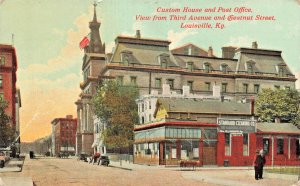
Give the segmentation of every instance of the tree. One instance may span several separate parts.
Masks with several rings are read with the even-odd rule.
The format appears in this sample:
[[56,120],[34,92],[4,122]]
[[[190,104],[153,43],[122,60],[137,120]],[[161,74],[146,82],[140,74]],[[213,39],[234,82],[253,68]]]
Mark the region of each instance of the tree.
[[281,89],[275,90],[267,89],[263,89],[261,93],[258,94],[258,97],[256,103],[256,115],[259,117],[259,121],[266,122],[272,122],[277,118],[283,121],[287,122],[291,122],[295,124],[298,122],[299,124],[299,112],[300,96],[299,92],[295,90]]
[[10,121],[11,123],[11,119],[5,112],[6,107],[7,109],[8,104],[9,103],[1,98],[0,99],[0,146],[2,146],[7,147],[11,145],[10,143],[13,141],[14,133],[14,131],[12,127]]
[[134,132],[133,134],[134,125],[138,123],[138,118],[137,105],[135,101],[138,97],[138,91],[137,87],[133,86],[122,86],[116,82],[112,80],[105,80],[99,87],[96,94],[94,95],[92,103],[95,115],[99,118],[102,123],[106,124],[105,130],[102,130],[103,141],[107,145],[112,148],[120,148],[128,147],[133,144],[133,140]]

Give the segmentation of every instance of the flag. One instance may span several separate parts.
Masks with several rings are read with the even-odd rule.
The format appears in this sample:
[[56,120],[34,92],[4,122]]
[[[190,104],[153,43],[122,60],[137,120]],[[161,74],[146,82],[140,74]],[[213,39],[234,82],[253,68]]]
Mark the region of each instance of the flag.
[[83,38],[80,42],[79,45],[80,49],[83,49],[84,48],[89,44],[90,40],[88,37],[90,34],[89,34]]

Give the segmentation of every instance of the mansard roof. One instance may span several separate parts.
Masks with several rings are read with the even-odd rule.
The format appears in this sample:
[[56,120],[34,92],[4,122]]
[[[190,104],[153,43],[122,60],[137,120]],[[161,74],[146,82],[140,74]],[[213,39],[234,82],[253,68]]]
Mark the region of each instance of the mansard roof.
[[[278,78],[278,66],[286,64],[281,55],[282,52],[277,50],[272,50],[252,48],[245,48],[243,47],[235,49],[235,55],[233,59],[227,58],[220,58],[215,56],[209,57],[206,51],[195,45],[190,43],[171,50],[169,48],[170,41],[166,40],[143,38],[124,36],[118,36],[116,39],[116,45],[112,55],[109,59],[109,63],[121,63],[123,53],[130,55],[130,59],[129,63],[133,64],[149,66],[160,66],[160,56],[165,55],[169,56],[168,67],[174,67],[183,69],[183,70],[187,68],[187,62],[193,62],[194,70],[202,70],[205,63],[209,63],[212,73],[220,71],[223,64],[227,65],[226,73],[234,75],[235,74],[246,74],[249,62],[253,65],[253,75]],[[187,55],[182,53],[183,48],[192,46],[190,47],[196,47],[203,52],[203,54],[195,55]],[[288,66],[286,66],[285,72],[287,78],[295,78]]]
[[222,102],[218,100],[210,100],[194,99],[172,98],[158,98],[157,102],[159,106],[165,108],[167,112],[177,112],[190,113],[209,114],[240,115],[251,115],[251,103],[228,102]]

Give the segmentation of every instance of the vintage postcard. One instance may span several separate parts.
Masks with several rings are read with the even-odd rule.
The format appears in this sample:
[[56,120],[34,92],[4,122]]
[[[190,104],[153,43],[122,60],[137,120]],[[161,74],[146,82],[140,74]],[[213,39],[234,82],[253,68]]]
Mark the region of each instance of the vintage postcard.
[[95,0],[0,0],[0,186],[19,185],[96,185],[264,185],[300,185],[300,0],[240,0]]

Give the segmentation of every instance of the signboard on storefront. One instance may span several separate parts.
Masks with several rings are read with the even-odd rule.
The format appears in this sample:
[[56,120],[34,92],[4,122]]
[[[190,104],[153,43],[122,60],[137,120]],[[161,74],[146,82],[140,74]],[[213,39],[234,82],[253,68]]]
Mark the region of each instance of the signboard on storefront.
[[222,118],[218,118],[217,122],[220,127],[220,130],[224,131],[228,131],[235,130],[242,131],[247,133],[256,132],[256,122],[258,121],[251,119],[236,119]]

